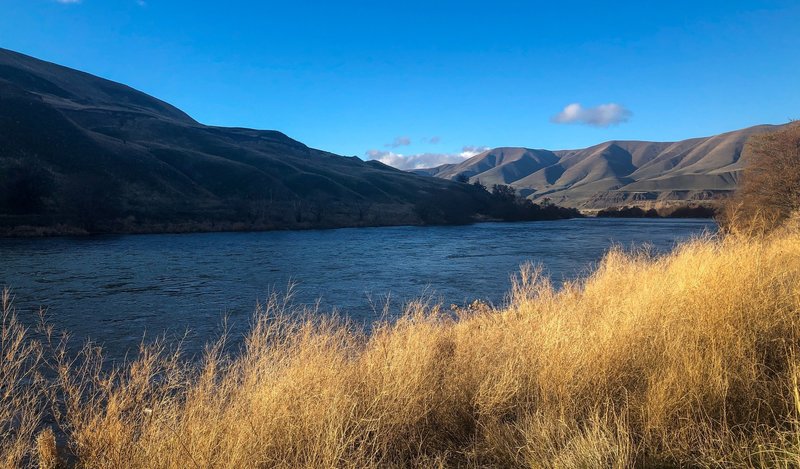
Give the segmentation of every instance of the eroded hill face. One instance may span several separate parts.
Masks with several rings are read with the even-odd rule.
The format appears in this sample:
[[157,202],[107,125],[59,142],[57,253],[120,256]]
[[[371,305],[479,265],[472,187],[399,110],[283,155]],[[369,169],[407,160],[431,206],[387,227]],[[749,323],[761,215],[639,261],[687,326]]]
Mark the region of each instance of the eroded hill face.
[[472,186],[405,173],[382,164],[315,150],[276,131],[213,127],[200,124],[175,107],[130,87],[0,48],[0,176],[0,231],[12,230],[24,225],[43,226],[65,225],[88,231],[143,231],[306,227],[411,224],[422,222],[418,208],[424,206],[431,222],[446,222],[450,208],[457,207],[461,218],[473,216],[488,196]]
[[446,179],[469,177],[470,181],[479,180],[483,185],[503,184],[510,185],[536,202],[547,198],[556,204],[584,208],[598,208],[650,201],[672,202],[677,201],[703,200],[726,195],[734,189],[746,159],[741,151],[750,135],[775,129],[779,126],[762,125],[706,138],[698,138],[675,142],[611,141],[584,149],[555,151],[521,148],[498,148],[484,152],[463,162],[420,171],[419,173]]

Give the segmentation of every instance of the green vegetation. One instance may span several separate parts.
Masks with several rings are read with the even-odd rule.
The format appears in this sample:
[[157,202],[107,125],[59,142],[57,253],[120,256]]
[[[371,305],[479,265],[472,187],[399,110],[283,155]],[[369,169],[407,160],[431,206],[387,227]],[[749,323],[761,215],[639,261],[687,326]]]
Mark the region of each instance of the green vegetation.
[[471,207],[459,203],[446,194],[441,194],[434,199],[430,199],[419,203],[415,206],[415,211],[424,222],[462,224],[476,221],[476,211],[478,219],[483,219],[503,221],[529,221],[565,219],[583,217],[577,209],[561,207],[548,203],[539,205],[519,195],[512,186],[496,184],[490,190],[478,181],[470,184],[462,180],[460,183],[479,195],[475,197],[481,201],[477,207]]
[[623,207],[621,208],[609,208],[598,211],[596,216],[602,218],[659,218],[660,216],[656,209],[652,209],[645,210],[639,207]]
[[[520,196],[512,186],[497,184],[492,186],[491,197],[485,211],[489,215],[503,220],[514,221],[577,218],[582,216],[578,209],[561,207],[548,202],[541,204],[534,203],[530,199]],[[481,187],[480,181],[476,181],[473,185]]]
[[596,215],[597,217],[626,218],[712,218],[717,214],[717,210],[713,206],[705,205],[681,204],[677,206],[662,207],[657,209],[653,208],[646,209],[636,206],[627,206],[619,208],[615,207],[599,210]]

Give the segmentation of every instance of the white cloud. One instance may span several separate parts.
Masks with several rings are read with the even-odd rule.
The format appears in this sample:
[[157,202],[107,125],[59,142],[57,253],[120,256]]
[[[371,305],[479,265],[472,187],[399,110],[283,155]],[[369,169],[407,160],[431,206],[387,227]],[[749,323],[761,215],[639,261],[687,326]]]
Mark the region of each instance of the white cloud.
[[559,113],[551,118],[552,122],[564,124],[571,124],[576,123],[598,127],[606,127],[628,121],[633,112],[618,104],[614,103],[602,104],[595,107],[584,107],[579,103],[573,103],[568,105]]
[[393,167],[405,170],[430,168],[444,164],[459,163],[488,149],[485,147],[465,146],[460,153],[427,153],[406,155],[390,151],[370,150],[366,152],[367,159],[376,160]]
[[437,144],[441,142],[441,137],[437,136],[435,136],[425,139],[428,143],[433,144]]
[[147,6],[147,2],[144,0],[136,0],[137,5],[141,7],[145,7]]
[[465,159],[470,158],[490,149],[489,147],[481,146],[464,146],[459,156]]
[[407,146],[411,144],[411,140],[409,137],[405,136],[398,136],[400,137],[396,137],[392,143],[385,144],[384,146],[388,148],[396,148],[402,146]]

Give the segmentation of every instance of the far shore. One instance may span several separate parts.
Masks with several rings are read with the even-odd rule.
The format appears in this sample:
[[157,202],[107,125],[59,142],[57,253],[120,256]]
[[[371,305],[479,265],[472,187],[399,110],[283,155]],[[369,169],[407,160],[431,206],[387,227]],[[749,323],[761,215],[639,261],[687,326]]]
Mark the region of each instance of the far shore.
[[[0,230],[0,238],[12,239],[19,238],[89,237],[96,236],[119,235],[187,234],[208,233],[226,233],[271,232],[331,230],[350,228],[415,227],[466,226],[483,223],[513,223],[539,221],[545,222],[558,220],[506,220],[494,218],[483,217],[467,223],[433,223],[359,224],[320,226],[297,226],[291,227],[257,226],[241,223],[184,223],[140,225],[123,230],[91,231],[70,225],[40,226],[23,225]],[[598,215],[599,210],[593,210],[581,211],[582,217],[563,218],[559,220],[581,218],[618,218],[629,219],[633,218],[686,219],[711,219],[714,215],[702,216],[673,216],[669,215],[659,216],[612,214],[618,210],[615,209],[607,215]]]

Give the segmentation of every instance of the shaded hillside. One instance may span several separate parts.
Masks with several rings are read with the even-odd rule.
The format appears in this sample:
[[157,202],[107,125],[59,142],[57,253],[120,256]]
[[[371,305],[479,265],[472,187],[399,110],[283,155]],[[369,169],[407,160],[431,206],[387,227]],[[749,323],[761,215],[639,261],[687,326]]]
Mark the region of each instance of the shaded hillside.
[[584,149],[555,151],[520,148],[497,148],[482,153],[462,162],[419,171],[416,173],[446,179],[469,179],[487,185],[507,183],[532,200],[548,199],[557,204],[587,208],[604,208],[615,205],[645,201],[669,202],[706,199],[728,194],[734,189],[745,162],[741,155],[746,140],[752,135],[774,129],[779,126],[762,125],[705,138],[698,138],[676,142],[611,141]]
[[25,231],[56,232],[116,232],[294,228],[460,222],[472,220],[488,202],[491,195],[477,187],[410,174],[373,161],[367,163],[355,157],[344,157],[307,147],[279,132],[204,126],[175,107],[129,87],[0,48],[0,233]]

